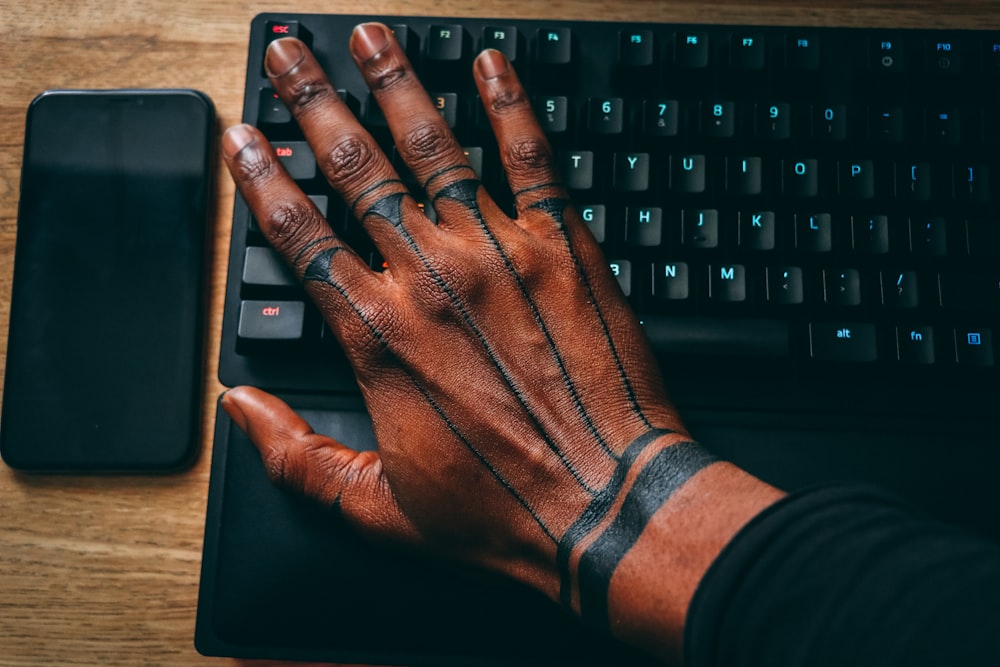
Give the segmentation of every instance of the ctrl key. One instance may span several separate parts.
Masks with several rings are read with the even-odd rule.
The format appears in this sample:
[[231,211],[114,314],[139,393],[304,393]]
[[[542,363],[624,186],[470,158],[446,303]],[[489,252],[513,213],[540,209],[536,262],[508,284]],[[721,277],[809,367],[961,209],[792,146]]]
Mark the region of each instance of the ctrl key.
[[304,334],[305,303],[301,301],[267,301],[245,300],[241,304],[238,327],[238,344],[242,350],[247,346],[252,346],[294,342],[302,339]]

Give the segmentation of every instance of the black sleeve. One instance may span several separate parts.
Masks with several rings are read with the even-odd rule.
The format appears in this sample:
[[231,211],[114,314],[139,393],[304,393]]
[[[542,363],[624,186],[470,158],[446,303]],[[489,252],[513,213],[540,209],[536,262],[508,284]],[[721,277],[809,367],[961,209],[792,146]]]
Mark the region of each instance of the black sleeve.
[[688,667],[761,665],[765,667],[927,665],[1000,666],[1000,546],[913,514],[897,501],[876,491],[841,487],[820,489],[787,497],[751,521],[720,554],[699,585],[686,618],[685,657]]

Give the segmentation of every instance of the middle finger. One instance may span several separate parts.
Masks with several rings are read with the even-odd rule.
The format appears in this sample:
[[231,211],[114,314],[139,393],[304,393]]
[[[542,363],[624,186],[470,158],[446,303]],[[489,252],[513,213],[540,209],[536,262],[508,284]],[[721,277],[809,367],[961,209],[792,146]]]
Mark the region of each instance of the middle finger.
[[382,110],[400,155],[412,172],[420,186],[432,202],[446,186],[459,181],[478,181],[478,177],[447,123],[418,79],[408,59],[388,28],[379,23],[366,23],[356,27],[350,41],[351,52],[368,86]]

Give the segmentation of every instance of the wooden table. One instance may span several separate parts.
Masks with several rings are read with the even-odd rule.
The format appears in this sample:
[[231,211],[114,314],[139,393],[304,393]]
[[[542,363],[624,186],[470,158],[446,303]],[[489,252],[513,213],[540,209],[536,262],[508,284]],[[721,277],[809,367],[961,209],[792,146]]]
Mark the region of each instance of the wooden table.
[[[186,473],[162,477],[118,476],[28,476],[0,466],[0,665],[87,664],[112,665],[220,663],[195,653],[193,634],[216,397],[223,390],[216,377],[233,187],[219,160],[219,180],[207,369],[204,384],[203,454]],[[506,0],[319,1],[254,3],[231,0],[34,0],[0,0],[4,39],[0,57],[0,363],[4,364],[25,109],[36,93],[49,88],[190,87],[201,89],[214,99],[222,128],[240,121],[248,28],[252,16],[261,11],[338,11],[470,16],[500,15],[532,18],[603,19],[904,27],[1000,28],[1000,1],[812,1],[600,0]]]

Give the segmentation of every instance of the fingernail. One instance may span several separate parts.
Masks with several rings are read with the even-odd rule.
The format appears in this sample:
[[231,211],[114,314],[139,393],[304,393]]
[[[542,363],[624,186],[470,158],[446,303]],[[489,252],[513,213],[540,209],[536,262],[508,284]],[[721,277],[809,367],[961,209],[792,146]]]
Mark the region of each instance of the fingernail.
[[232,421],[243,431],[247,431],[247,418],[238,404],[232,399],[230,391],[226,391],[221,398],[221,404]]
[[487,49],[481,53],[474,63],[481,78],[487,80],[496,78],[506,73],[509,69],[509,62],[503,54],[497,50],[493,49]]
[[234,157],[255,140],[255,134],[248,125],[240,124],[229,128],[223,135],[222,142],[223,154],[228,160]]
[[388,38],[385,30],[381,25],[372,23],[365,23],[357,26],[354,31],[352,42],[353,50],[355,54],[360,60],[364,61],[369,59],[381,52],[388,44]]
[[268,48],[265,59],[265,68],[269,75],[275,78],[285,75],[299,64],[306,57],[301,44],[297,39],[282,38],[272,42]]

